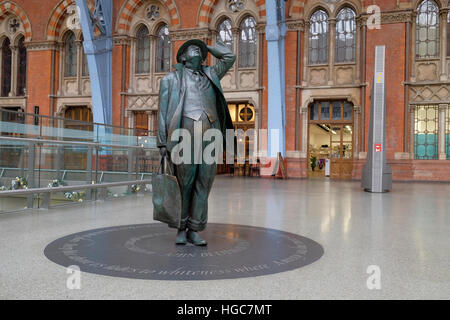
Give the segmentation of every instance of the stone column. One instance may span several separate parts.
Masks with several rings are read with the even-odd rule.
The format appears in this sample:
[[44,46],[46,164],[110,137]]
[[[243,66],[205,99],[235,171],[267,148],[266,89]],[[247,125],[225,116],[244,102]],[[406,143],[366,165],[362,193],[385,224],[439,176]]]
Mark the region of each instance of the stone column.
[[146,113],[148,117],[148,130],[152,132],[155,131],[155,120],[154,122],[155,115],[155,111],[146,111]]
[[81,78],[83,65],[82,61],[82,57],[84,52],[83,45],[81,40],[77,40],[75,41],[77,48],[77,89],[78,95],[81,95],[82,93],[82,87]]
[[309,55],[309,40],[310,24],[307,20],[307,22],[305,22],[304,39],[304,45],[303,64],[303,81],[302,86],[306,86],[308,81],[308,75]]
[[409,139],[410,148],[409,146],[410,154],[410,159],[414,159],[415,157],[415,141],[414,137],[415,129],[415,116],[416,106],[414,105],[410,105],[409,108],[410,123],[409,130]]
[[355,51],[356,75],[356,83],[360,83],[361,73],[361,45],[361,38],[362,40],[361,33],[361,28],[362,22],[360,18],[357,18],[356,21],[356,40],[355,38],[356,44]]
[[354,159],[358,159],[359,157],[359,130],[361,114],[361,107],[357,106],[353,106],[354,111],[354,115],[353,130],[353,155]]
[[336,27],[336,19],[330,17],[329,22],[329,38],[330,36],[329,43],[329,74],[328,85],[333,85],[334,83],[334,72],[335,74],[334,68],[335,60],[335,51],[336,41],[335,37]]
[[438,146],[439,160],[445,160],[447,159],[446,154],[446,113],[448,108],[448,104],[439,104],[438,129]]
[[[231,85],[234,90],[235,89],[240,88],[239,78],[239,71],[238,73],[239,65],[239,61],[240,57],[239,52],[239,44],[240,32],[241,32],[240,28],[232,28],[233,42],[234,51],[236,55],[236,61],[233,67],[232,66],[232,70],[234,70],[234,86],[232,82]],[[258,40],[263,41],[262,37],[258,36]]]
[[440,80],[442,81],[446,81],[448,77],[446,68],[447,46],[447,22],[448,8],[444,8],[440,10],[441,24],[440,22],[441,30],[441,52],[440,56],[441,70]]
[[136,58],[137,42],[137,38],[135,37],[131,37],[130,42],[130,55],[129,59],[130,63],[129,69],[129,86],[128,91],[129,93],[134,92],[136,92],[136,84],[135,80],[136,68]]
[[10,90],[9,96],[16,96],[17,94],[17,77],[18,67],[17,69],[18,61],[18,47],[14,45],[10,45],[11,51],[11,57],[12,55],[11,64],[11,92]]
[[307,107],[305,108],[301,108],[300,110],[302,126],[302,135],[301,150],[300,157],[303,158],[307,158],[308,144],[308,109]]
[[416,21],[417,13],[415,12],[411,14],[411,61],[412,59],[411,68],[411,81],[415,83],[415,71],[416,51]]

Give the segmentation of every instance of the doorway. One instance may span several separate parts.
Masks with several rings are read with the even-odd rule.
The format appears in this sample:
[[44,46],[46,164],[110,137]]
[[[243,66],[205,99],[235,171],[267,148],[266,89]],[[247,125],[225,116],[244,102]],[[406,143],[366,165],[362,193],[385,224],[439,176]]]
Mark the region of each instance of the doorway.
[[[64,117],[65,119],[63,128],[71,130],[71,135],[79,135],[76,139],[78,141],[84,141],[93,142],[88,139],[81,138],[82,131],[94,131],[93,118],[92,110],[86,106],[70,106],[65,110]],[[87,150],[85,147],[65,146],[64,149],[64,168],[68,170],[85,170],[87,167]]]
[[353,164],[353,106],[350,102],[344,101],[316,101],[309,107],[308,152],[308,176],[321,178],[326,177],[337,179],[348,179],[352,178]]
[[228,104],[228,107],[235,131],[240,130],[244,133],[243,137],[238,135],[238,143],[244,143],[245,159],[244,163],[237,163],[237,159],[235,159],[235,163],[231,165],[227,164],[221,165],[218,166],[218,173],[227,173],[240,176],[249,176],[256,172],[254,168],[250,164],[249,156],[251,148],[254,148],[256,136],[251,135],[247,136],[245,133],[251,129],[255,129],[255,123],[256,115],[254,106],[247,102],[234,102]]

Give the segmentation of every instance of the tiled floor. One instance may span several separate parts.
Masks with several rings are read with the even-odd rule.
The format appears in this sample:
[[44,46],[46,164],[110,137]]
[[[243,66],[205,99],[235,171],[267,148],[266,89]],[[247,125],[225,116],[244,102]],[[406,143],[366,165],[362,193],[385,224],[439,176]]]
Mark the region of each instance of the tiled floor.
[[[50,210],[0,215],[0,299],[44,298],[57,299],[66,298],[87,299],[91,298],[156,299],[184,298],[207,299],[307,299],[316,298],[339,299],[384,299],[429,298],[450,299],[450,184],[428,183],[394,183],[393,191],[386,194],[362,193],[359,182],[331,181],[318,179],[285,181],[253,178],[218,177],[210,197],[210,222],[249,225],[277,229],[302,235],[318,242],[324,247],[325,253],[322,258],[314,263],[297,270],[265,276],[232,280],[182,282],[126,279],[82,273],[80,290],[68,290],[66,284],[68,276],[66,269],[48,260],[43,253],[45,246],[52,241],[69,234],[96,228],[152,222],[152,206],[150,197],[138,197],[79,205]],[[381,272],[381,290],[367,289],[367,267],[377,265]]]

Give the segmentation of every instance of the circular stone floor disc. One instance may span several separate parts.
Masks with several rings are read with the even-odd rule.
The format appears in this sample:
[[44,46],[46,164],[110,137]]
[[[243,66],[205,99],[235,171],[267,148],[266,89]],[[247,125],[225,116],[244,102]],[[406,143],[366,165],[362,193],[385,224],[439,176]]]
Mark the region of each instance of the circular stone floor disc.
[[176,229],[169,229],[165,224],[154,223],[111,227],[86,231],[66,236],[50,243],[44,250],[45,256],[52,261],[65,267],[76,265],[84,272],[110,276],[140,279],[169,280],[202,280],[231,279],[267,275],[296,269],[312,263],[320,258],[324,252],[322,246],[313,240],[294,234],[276,230],[250,226],[210,223],[200,235],[209,242],[207,247],[196,247],[192,245],[178,246],[174,244],[176,233]]

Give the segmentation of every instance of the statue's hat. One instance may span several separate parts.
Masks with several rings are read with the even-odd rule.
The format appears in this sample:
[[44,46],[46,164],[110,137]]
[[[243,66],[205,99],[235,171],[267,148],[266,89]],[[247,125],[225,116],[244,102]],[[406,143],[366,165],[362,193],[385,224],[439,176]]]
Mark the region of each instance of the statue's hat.
[[198,39],[191,39],[182,44],[182,45],[179,49],[177,55],[177,62],[180,63],[181,63],[181,57],[185,50],[191,45],[195,45],[199,47],[200,47],[202,54],[203,60],[207,60],[206,59],[208,53],[208,49],[206,44],[202,41]]

